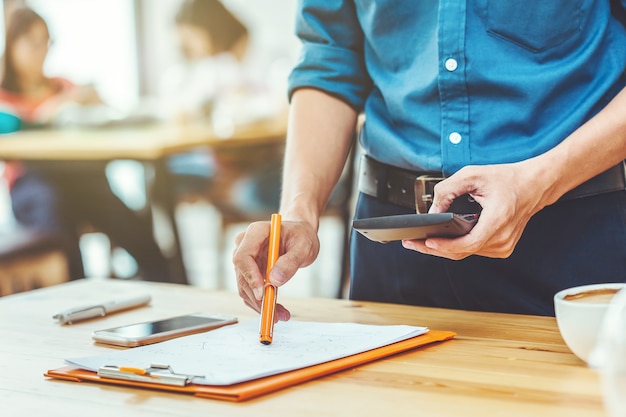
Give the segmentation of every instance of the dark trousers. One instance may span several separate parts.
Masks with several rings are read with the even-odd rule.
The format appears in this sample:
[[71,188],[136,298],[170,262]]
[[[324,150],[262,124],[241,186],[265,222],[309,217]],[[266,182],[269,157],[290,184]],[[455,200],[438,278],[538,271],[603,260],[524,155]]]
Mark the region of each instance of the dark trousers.
[[142,216],[127,207],[111,190],[103,169],[76,170],[59,168],[55,169],[27,169],[26,173],[17,179],[11,189],[12,208],[17,221],[24,226],[38,230],[54,233],[64,240],[71,279],[84,278],[84,270],[79,245],[80,231],[89,224],[108,236],[113,244],[124,248],[134,257],[138,264],[141,277],[147,280],[165,282],[169,281],[169,264],[154,239],[151,218],[147,216]]
[[[400,241],[383,244],[371,241],[353,230],[351,244],[351,299],[470,310],[543,315],[554,315],[553,295],[560,290],[572,286],[605,282],[626,282],[626,192],[615,192],[575,200],[559,202],[542,210],[531,219],[512,255],[506,259],[497,259],[475,256],[456,261],[422,254],[403,248]],[[358,201],[355,218],[411,213],[411,211],[397,206],[382,203],[362,193]]]

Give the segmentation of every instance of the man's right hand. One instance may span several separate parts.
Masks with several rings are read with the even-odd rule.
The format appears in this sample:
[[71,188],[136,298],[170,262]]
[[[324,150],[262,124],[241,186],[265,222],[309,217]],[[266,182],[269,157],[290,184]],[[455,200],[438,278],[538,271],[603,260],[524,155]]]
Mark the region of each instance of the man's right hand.
[[[264,280],[267,263],[270,228],[270,221],[251,223],[246,231],[239,234],[235,240],[236,248],[233,254],[233,262],[235,269],[239,293],[246,305],[260,313],[264,287]],[[292,278],[298,269],[310,265],[317,257],[320,245],[316,230],[308,223],[300,221],[283,221],[281,227],[281,242],[279,252],[280,256],[270,272],[270,283],[279,287]],[[278,304],[276,310],[275,321],[287,321],[290,317],[289,311],[283,306]]]
[[[323,91],[311,88],[301,88],[294,92],[291,101],[283,170],[280,211],[282,216],[280,254],[270,274],[270,283],[279,287],[291,279],[298,269],[309,265],[318,257],[320,243],[317,234],[319,219],[327,201],[343,170],[349,153],[356,126],[357,112],[350,105]],[[251,223],[244,233],[237,236],[233,259],[240,296],[248,306],[260,312],[264,288],[264,278],[267,264],[270,221]],[[288,320],[291,313],[281,305],[277,305],[275,320]]]

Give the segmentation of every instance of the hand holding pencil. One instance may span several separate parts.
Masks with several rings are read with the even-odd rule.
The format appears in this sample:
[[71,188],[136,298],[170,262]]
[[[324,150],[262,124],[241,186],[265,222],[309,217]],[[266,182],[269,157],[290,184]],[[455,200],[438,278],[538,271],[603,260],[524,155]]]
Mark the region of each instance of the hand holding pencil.
[[[269,280],[277,288],[288,282],[300,268],[310,265],[318,255],[319,249],[319,240],[316,227],[308,222],[296,219],[291,214],[287,220],[283,215],[281,219],[279,247],[279,255],[272,268],[267,269],[270,244],[271,226],[270,221],[260,221],[250,224],[247,229],[236,237],[236,248],[233,254],[233,263],[235,268],[239,293],[246,305],[260,313],[262,306],[262,301],[265,290],[265,283],[269,273]],[[290,312],[278,302],[275,309],[274,322],[290,320]]]

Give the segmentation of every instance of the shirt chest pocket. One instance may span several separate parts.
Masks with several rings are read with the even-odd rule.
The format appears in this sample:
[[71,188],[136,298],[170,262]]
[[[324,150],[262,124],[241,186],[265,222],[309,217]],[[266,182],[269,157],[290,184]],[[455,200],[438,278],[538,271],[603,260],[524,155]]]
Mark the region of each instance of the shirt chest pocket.
[[540,52],[559,45],[577,34],[581,28],[583,0],[480,0],[483,15],[488,33],[507,41],[512,42],[533,52]]

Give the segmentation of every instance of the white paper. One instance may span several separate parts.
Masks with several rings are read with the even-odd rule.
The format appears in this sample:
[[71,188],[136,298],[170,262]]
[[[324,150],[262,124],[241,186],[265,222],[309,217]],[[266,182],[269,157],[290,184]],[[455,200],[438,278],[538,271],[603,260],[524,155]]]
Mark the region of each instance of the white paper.
[[255,319],[205,332],[151,345],[90,357],[67,359],[67,363],[96,372],[102,366],[122,366],[147,368],[154,364],[169,365],[176,374],[194,375],[193,383],[207,385],[228,385],[318,364],[370,350],[426,333],[428,328],[402,325],[367,325],[351,323],[327,323],[290,321],[277,323],[274,328],[273,343],[267,346],[259,342],[259,320]]

